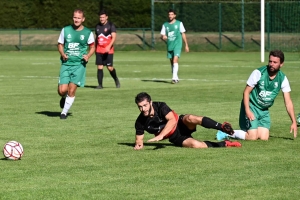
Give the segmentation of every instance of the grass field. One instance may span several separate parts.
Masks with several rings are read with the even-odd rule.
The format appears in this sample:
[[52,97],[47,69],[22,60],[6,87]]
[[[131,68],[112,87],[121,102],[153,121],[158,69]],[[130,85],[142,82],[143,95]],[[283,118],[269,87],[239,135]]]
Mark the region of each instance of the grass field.
[[[256,199],[290,199],[299,199],[300,193],[299,169],[300,163],[300,140],[293,138],[289,132],[291,123],[284,106],[281,93],[271,109],[272,124],[269,141],[241,141],[243,148],[225,148],[191,149],[174,147],[167,141],[152,143],[145,143],[145,148],[140,151],[133,151],[135,134],[134,123],[139,111],[134,102],[135,95],[142,91],[148,92],[155,101],[166,101],[169,106],[180,114],[189,113],[210,117],[220,122],[229,121],[238,130],[239,107],[246,80],[254,68],[262,66],[259,53],[184,53],[180,59],[180,84],[170,85],[171,73],[169,63],[164,52],[116,52],[114,64],[121,82],[121,88],[117,89],[107,70],[104,71],[104,90],[94,90],[97,83],[94,56],[88,65],[86,87],[78,89],[75,101],[70,111],[71,115],[65,120],[59,120],[60,109],[59,104],[60,98],[57,94],[57,79],[60,65],[57,52],[0,52],[1,113],[0,146],[11,140],[17,140],[23,145],[25,153],[21,161],[0,160],[1,169],[0,176],[0,199],[140,199]],[[286,60],[283,70],[289,78],[292,89],[291,94],[297,114],[300,110],[300,78],[299,62],[289,61],[289,57],[294,55],[286,54]],[[215,130],[199,127],[193,135],[197,140],[215,140]],[[147,134],[144,139],[150,139],[151,135]]]

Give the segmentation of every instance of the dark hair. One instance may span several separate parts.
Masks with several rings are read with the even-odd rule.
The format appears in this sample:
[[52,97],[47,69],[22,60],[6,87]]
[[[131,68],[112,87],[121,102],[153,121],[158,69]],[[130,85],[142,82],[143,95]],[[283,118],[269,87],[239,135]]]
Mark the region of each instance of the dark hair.
[[83,15],[84,18],[85,16],[84,11],[81,9],[77,9],[79,8],[75,9],[73,13],[77,12]]
[[146,99],[149,103],[151,100],[151,99],[150,95],[145,92],[142,92],[138,94],[137,95],[135,98],[135,103],[137,104],[145,100]]
[[272,56],[280,58],[280,63],[283,63],[285,58],[284,57],[284,53],[280,50],[272,50],[269,55],[269,57]]
[[168,13],[173,12],[176,16],[176,11],[173,9],[169,9]]
[[99,16],[105,14],[107,17],[108,15],[106,10],[101,10],[98,14]]

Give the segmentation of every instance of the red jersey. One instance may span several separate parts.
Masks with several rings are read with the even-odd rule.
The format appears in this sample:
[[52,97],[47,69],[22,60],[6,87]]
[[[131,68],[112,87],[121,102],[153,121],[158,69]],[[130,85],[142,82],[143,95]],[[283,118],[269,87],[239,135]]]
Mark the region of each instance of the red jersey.
[[[96,52],[99,53],[107,53],[105,50],[105,46],[106,48],[110,43],[112,41],[112,37],[111,33],[115,32],[116,34],[116,28],[114,24],[108,21],[107,22],[104,26],[100,23],[97,24],[95,29],[96,39]],[[114,49],[113,45],[108,53],[109,54],[113,54],[114,53]]]

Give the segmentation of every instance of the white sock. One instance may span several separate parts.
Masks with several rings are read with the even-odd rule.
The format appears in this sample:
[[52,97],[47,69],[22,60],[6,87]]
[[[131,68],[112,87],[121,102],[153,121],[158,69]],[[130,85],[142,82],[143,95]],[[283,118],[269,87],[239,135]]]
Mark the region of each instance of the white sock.
[[62,113],[67,114],[73,103],[75,99],[75,95],[74,97],[70,97],[67,95],[64,106]]
[[173,67],[172,74],[173,75],[172,80],[178,80],[178,71],[179,67],[178,63],[173,63]]
[[242,130],[234,130],[234,134],[233,135],[229,135],[229,137],[238,139],[245,140],[246,134],[246,132]]

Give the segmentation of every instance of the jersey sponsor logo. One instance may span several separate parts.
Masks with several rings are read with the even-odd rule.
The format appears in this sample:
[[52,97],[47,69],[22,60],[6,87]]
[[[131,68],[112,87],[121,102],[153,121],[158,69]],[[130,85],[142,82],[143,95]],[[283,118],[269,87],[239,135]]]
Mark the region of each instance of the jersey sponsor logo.
[[168,40],[170,41],[174,41],[176,37],[175,38],[175,34],[174,31],[170,31],[169,33],[168,31]]
[[273,92],[267,91],[261,91],[259,94],[259,95],[262,99],[262,100],[266,101],[270,101],[271,99],[271,97],[270,97],[272,93]]
[[74,49],[78,48],[79,44],[80,43],[69,43],[68,46],[69,49]]
[[85,36],[84,35],[80,35],[80,40],[84,40]]

